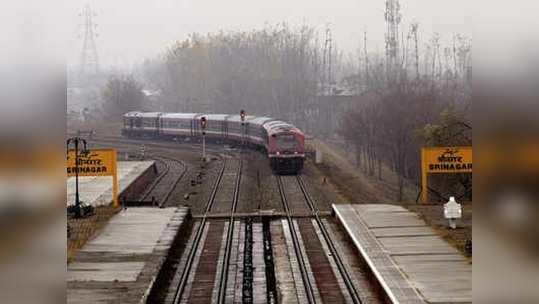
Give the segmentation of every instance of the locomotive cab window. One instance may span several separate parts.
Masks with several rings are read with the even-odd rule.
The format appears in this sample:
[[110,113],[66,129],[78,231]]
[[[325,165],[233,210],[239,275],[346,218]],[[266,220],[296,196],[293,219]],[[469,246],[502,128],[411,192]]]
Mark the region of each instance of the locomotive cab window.
[[292,134],[280,134],[276,135],[276,144],[279,149],[288,150],[292,150],[296,148],[296,140],[294,135]]

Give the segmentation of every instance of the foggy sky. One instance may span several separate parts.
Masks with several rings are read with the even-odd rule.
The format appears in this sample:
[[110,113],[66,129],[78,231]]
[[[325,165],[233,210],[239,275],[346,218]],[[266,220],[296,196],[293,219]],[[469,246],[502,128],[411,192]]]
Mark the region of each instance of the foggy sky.
[[[246,30],[263,27],[265,23],[273,24],[284,21],[293,26],[304,24],[316,27],[321,33],[328,23],[334,35],[334,40],[338,48],[346,51],[355,52],[366,30],[368,35],[369,51],[383,51],[385,27],[383,15],[385,6],[384,0],[264,0],[167,0],[151,1],[129,0],[72,0],[67,2],[60,8],[68,17],[68,23],[72,26],[67,31],[69,42],[67,57],[70,65],[78,63],[82,39],[76,36],[82,34],[82,18],[78,15],[87,2],[97,13],[95,20],[98,25],[98,33],[97,44],[101,65],[105,67],[115,66],[125,67],[135,62],[140,62],[145,58],[151,58],[161,53],[175,41],[185,39],[188,34],[195,32],[202,33],[235,30]],[[408,29],[409,22],[417,20],[420,24],[420,35],[424,44],[433,32],[439,32],[444,40],[449,41],[454,33],[460,33],[471,37],[472,27],[470,1],[462,0],[401,0],[404,28]]]

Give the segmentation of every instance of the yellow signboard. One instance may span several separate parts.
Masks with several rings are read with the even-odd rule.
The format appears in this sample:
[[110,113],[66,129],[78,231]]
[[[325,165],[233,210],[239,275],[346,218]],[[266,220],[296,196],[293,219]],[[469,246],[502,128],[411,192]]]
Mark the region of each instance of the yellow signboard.
[[422,201],[427,202],[428,187],[427,174],[432,173],[465,173],[472,172],[472,147],[426,147],[421,150],[422,173]]
[[[112,149],[94,149],[89,151],[89,153],[84,154],[79,151],[78,172],[79,176],[110,176],[116,174],[116,151]],[[75,176],[77,168],[75,161],[75,150],[69,150],[67,157],[67,172],[68,176]]]
[[93,149],[86,153],[78,152],[78,167],[75,161],[75,150],[69,150],[67,154],[67,176],[76,176],[78,171],[78,176],[112,176],[113,180],[113,185],[112,189],[114,206],[118,206],[118,192],[117,169],[117,154],[115,149]]

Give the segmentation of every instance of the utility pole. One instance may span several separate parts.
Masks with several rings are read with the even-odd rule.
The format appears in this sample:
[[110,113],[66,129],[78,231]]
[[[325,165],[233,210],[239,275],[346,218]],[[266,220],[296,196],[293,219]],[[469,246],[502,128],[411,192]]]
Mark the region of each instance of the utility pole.
[[364,47],[365,65],[365,71],[366,85],[369,86],[370,86],[370,82],[369,67],[369,61],[367,49],[367,33],[365,30],[364,35]]
[[328,29],[326,29],[326,35],[324,43],[324,47],[322,57],[322,67],[321,84],[322,91],[321,89],[322,95],[326,95],[326,67],[327,61],[326,63],[327,57],[327,41],[328,43],[327,37],[328,33]]
[[419,70],[419,58],[418,39],[418,30],[419,24],[416,22],[411,24],[411,29],[414,41],[415,53],[415,66],[416,74],[416,78],[418,81],[420,77]]
[[322,79],[323,89],[324,95],[330,95],[331,73],[331,57],[332,45],[331,30],[327,24],[325,35],[325,39],[323,55]]
[[331,31],[328,26],[328,42],[329,46],[328,55],[328,95],[331,95],[332,75],[332,42]]
[[92,18],[96,16],[96,14],[91,8],[89,4],[87,4],[80,15],[83,19],[84,34],[83,32],[83,43],[80,58],[80,74],[83,75],[87,73],[92,73],[97,74],[99,71],[99,62],[96,44],[95,39],[98,36],[96,32],[97,25]]
[[459,35],[453,35],[453,45],[452,49],[453,65],[454,75],[455,79],[457,79],[459,74],[457,66],[457,55],[456,40],[458,36]]

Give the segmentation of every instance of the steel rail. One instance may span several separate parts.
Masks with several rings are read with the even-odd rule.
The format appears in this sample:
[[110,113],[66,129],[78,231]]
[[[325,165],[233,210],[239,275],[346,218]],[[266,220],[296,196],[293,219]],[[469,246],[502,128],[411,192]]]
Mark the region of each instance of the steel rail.
[[312,198],[307,190],[304,182],[301,176],[297,175],[296,178],[303,194],[308,205],[315,217],[317,223],[327,244],[333,258],[341,275],[343,278],[349,293],[354,303],[358,304],[362,303],[359,293],[356,288],[351,277],[344,264],[327,229],[322,221],[319,216],[319,211],[316,207]]
[[225,250],[223,259],[223,263],[221,268],[220,283],[218,295],[217,303],[225,303],[226,297],[226,289],[227,285],[231,251],[232,247],[233,236],[234,230],[235,214],[237,206],[239,199],[239,195],[241,179],[242,166],[243,166],[241,158],[239,162],[235,185],[230,217],[229,218],[229,222]]
[[298,262],[307,297],[309,303],[316,303],[316,299],[314,294],[314,290],[308,274],[305,258],[301,251],[299,240],[289,207],[281,177],[276,175],[280,195],[282,203],[286,213],[287,220],[291,234],[295,252]]
[[180,277],[180,281],[174,295],[173,303],[176,304],[180,303],[192,267],[204,230],[207,220],[207,214],[211,209],[213,205],[217,191],[225,170],[227,160],[224,158],[222,167],[219,173],[218,177],[215,182],[211,193],[207,203],[204,215],[201,219],[201,222],[196,232],[195,238],[189,252],[187,259],[186,264],[182,272]]
[[186,174],[187,170],[188,169],[186,164],[181,161],[172,158],[160,156],[160,158],[165,159],[167,159],[173,162],[180,164],[182,167],[182,171],[171,186],[169,190],[166,193],[164,197],[159,204],[160,207],[163,207],[166,203],[170,197],[173,192],[176,188],[178,184],[183,178]]
[[143,201],[148,198],[149,195],[155,188],[163,178],[169,172],[170,168],[169,164],[163,160],[161,159],[157,159],[156,157],[156,161],[158,161],[162,163],[165,167],[165,169],[154,181],[145,191],[142,196],[141,199]]

